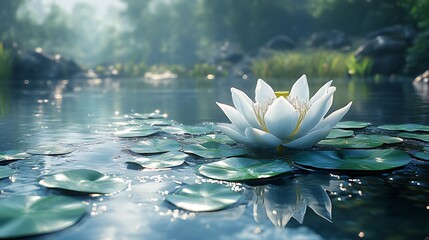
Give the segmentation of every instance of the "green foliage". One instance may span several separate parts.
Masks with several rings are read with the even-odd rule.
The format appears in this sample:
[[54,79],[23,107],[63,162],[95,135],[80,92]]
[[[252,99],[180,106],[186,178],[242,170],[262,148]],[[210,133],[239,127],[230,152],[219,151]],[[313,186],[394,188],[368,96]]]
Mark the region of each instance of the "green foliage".
[[362,77],[367,76],[370,72],[373,62],[370,58],[366,57],[361,59],[356,59],[355,55],[350,55],[350,56],[346,61],[346,65],[348,70],[348,74],[352,76]]
[[11,71],[12,57],[10,53],[3,48],[3,45],[0,41],[0,82],[9,78]]
[[347,73],[347,67],[346,63],[350,56],[350,54],[335,51],[315,50],[317,51],[296,52],[298,51],[278,52],[274,53],[271,57],[255,60],[252,65],[252,72],[257,76],[265,78],[293,77],[299,76],[305,73],[310,76],[328,77],[332,78],[337,77],[344,77]]

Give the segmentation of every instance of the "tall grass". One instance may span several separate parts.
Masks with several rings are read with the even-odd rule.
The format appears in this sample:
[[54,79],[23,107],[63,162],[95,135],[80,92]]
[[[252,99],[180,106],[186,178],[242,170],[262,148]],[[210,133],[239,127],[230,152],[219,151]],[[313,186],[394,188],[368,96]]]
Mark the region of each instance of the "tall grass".
[[1,82],[4,81],[10,77],[12,64],[12,57],[10,53],[3,48],[3,45],[0,41],[0,80]]
[[[312,51],[297,51],[279,52],[273,53],[270,57],[258,59],[253,62],[251,67],[253,74],[259,77],[266,78],[271,78],[294,77],[304,74],[316,77],[326,77],[328,78],[343,77],[347,75],[357,75],[366,73],[370,66],[370,62],[365,62],[365,66],[355,59],[352,53],[347,53],[335,51],[319,50],[314,50]],[[348,71],[351,67],[355,71]]]

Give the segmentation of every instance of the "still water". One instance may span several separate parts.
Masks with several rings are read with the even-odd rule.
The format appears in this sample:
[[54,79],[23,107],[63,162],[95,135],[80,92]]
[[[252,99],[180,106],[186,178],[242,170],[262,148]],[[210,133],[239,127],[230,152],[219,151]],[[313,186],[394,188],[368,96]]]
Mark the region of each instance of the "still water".
[[[72,196],[88,204],[88,215],[71,228],[55,233],[39,236],[34,239],[170,239],[399,239],[424,239],[429,237],[429,163],[415,159],[404,168],[389,172],[361,175],[332,174],[328,172],[309,173],[304,171],[291,176],[283,176],[255,185],[238,184],[243,188],[240,203],[223,211],[203,213],[184,211],[164,202],[163,195],[174,190],[179,185],[207,181],[193,172],[198,161],[189,161],[186,165],[163,171],[134,170],[127,168],[126,161],[135,157],[123,149],[131,145],[133,140],[115,138],[112,134],[117,127],[114,122],[123,121],[122,116],[133,112],[148,113],[156,110],[168,114],[168,118],[183,124],[194,125],[210,122],[227,122],[226,118],[214,102],[232,103],[229,87],[237,87],[253,97],[256,80],[229,79],[203,80],[180,79],[153,81],[139,79],[93,79],[83,80],[25,82],[18,86],[0,85],[0,151],[15,149],[25,149],[44,144],[70,144],[78,148],[76,152],[62,156],[37,156],[8,164],[15,170],[12,178],[0,180],[1,195],[55,195],[61,192],[46,189],[37,183],[44,175],[71,169],[88,168],[127,179],[129,185],[127,190],[112,196]],[[429,125],[429,91],[427,85],[414,86],[409,79],[393,80],[367,80],[358,79],[333,81],[337,88],[332,109],[337,109],[351,101],[355,102],[344,120],[366,121],[372,124],[368,131],[375,131],[375,126],[383,124],[416,123]],[[304,213],[289,220],[291,212],[295,211],[295,201],[297,197],[306,199],[309,206]],[[288,90],[295,79],[285,80],[266,80],[277,90]],[[310,79],[310,92],[314,93],[325,81]],[[406,141],[408,145],[429,145],[422,142]],[[321,213],[320,206],[324,206],[329,212]],[[326,219],[330,213],[333,219]]]

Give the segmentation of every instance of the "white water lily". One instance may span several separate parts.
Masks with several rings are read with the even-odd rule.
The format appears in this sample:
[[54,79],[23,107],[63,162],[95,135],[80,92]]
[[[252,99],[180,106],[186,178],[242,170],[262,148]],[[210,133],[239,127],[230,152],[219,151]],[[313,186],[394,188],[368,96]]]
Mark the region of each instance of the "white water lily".
[[220,103],[217,103],[231,122],[231,124],[222,123],[218,125],[219,129],[235,141],[251,146],[267,148],[276,147],[282,145],[287,148],[300,149],[312,147],[327,136],[332,128],[341,120],[351,107],[352,101],[344,107],[336,111],[325,117],[333,102],[333,95],[336,89],[335,87],[331,86],[332,80],[323,85],[310,99],[309,94],[309,89],[306,76],[302,75],[293,85],[290,92],[275,92],[266,82],[261,79],[258,80],[255,91],[255,103],[243,92],[235,88],[231,88],[232,98],[234,107]]

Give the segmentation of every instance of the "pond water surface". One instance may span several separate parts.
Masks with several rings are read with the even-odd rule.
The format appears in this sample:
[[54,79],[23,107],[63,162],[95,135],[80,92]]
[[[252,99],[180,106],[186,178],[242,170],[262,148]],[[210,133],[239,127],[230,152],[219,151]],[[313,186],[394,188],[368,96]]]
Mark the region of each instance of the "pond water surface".
[[[119,127],[114,123],[124,121],[123,116],[134,112],[149,113],[155,110],[168,114],[168,118],[187,125],[199,125],[205,123],[227,122],[226,118],[215,102],[232,104],[230,87],[235,86],[253,97],[256,80],[229,79],[201,80],[184,79],[162,80],[154,82],[141,79],[93,79],[89,80],[51,81],[31,81],[16,86],[2,85],[0,89],[0,151],[15,149],[25,150],[35,146],[47,144],[69,144],[77,148],[76,152],[61,156],[32,156],[27,160],[16,161],[8,164],[15,171],[12,178],[0,180],[1,198],[13,195],[58,195],[63,193],[39,186],[38,181],[45,175],[70,169],[87,168],[123,178],[128,182],[128,189],[113,196],[72,196],[88,204],[88,215],[75,225],[62,231],[34,237],[38,239],[259,239],[424,239],[429,237],[429,163],[415,159],[403,168],[387,172],[355,175],[300,171],[292,175],[282,176],[256,184],[237,184],[243,194],[240,202],[232,207],[221,211],[198,213],[181,210],[164,201],[164,195],[181,185],[209,181],[195,174],[194,167],[204,161],[193,156],[185,165],[162,171],[129,169],[125,162],[136,157],[123,149],[138,140],[115,138],[112,133]],[[356,79],[333,81],[337,89],[334,98],[333,111],[353,100],[353,107],[343,120],[365,121],[372,124],[365,132],[380,132],[374,127],[383,124],[416,123],[429,125],[429,97],[428,86],[414,86],[409,79],[395,80],[370,80]],[[294,219],[289,219],[298,193],[315,207],[332,203],[332,219],[326,219],[318,215],[309,207],[306,211],[302,225]],[[289,89],[294,80],[266,80],[276,89]],[[326,80],[310,79],[310,92],[314,93]],[[423,141],[405,140],[405,148],[429,145]]]

